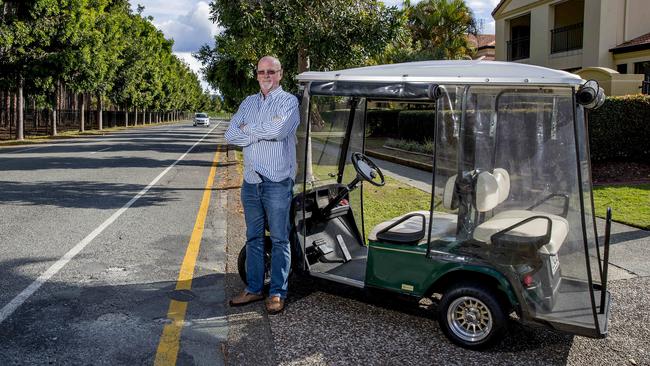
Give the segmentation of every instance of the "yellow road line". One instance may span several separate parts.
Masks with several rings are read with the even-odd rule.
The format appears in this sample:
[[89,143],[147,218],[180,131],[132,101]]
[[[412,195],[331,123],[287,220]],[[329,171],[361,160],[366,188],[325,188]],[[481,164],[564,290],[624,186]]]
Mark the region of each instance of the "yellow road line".
[[[219,161],[219,151],[217,150],[214,157],[211,169],[205,187],[202,199],[193,230],[181,267],[175,290],[191,290],[192,281],[196,262],[199,251],[206,218],[207,214],[218,161]],[[154,365],[159,366],[176,364],[179,349],[180,337],[187,308],[187,302],[172,300],[169,307],[167,317],[171,321],[164,327],[157,350]]]

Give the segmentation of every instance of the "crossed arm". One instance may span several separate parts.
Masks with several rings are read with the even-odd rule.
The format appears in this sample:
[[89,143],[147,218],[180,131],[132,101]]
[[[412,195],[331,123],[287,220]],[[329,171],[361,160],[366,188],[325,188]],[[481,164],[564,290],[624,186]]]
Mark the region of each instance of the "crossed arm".
[[298,104],[296,98],[289,98],[279,109],[276,116],[271,120],[264,120],[257,124],[253,125],[247,124],[243,119],[244,114],[243,110],[247,101],[241,105],[238,111],[231,120],[230,126],[225,135],[226,140],[231,144],[238,146],[245,147],[261,140],[276,141],[284,139],[292,132],[296,129],[299,123]]

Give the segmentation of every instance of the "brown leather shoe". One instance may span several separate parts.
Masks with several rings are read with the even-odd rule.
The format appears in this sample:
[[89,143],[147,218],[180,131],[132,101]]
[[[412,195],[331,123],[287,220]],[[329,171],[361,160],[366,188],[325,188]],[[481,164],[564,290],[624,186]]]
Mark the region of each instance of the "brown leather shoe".
[[267,298],[265,302],[267,311],[269,315],[277,314],[283,311],[284,309],[285,301],[279,296],[272,296]]
[[234,297],[229,301],[229,305],[233,307],[246,305],[247,304],[258,301],[262,300],[264,298],[262,295],[258,295],[250,293],[244,290],[242,293]]

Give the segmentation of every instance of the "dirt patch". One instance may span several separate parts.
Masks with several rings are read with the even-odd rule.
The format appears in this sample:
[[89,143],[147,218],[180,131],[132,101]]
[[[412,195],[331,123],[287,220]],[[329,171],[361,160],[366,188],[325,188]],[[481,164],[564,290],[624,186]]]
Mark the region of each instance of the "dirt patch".
[[603,163],[592,163],[592,179],[594,184],[604,185],[605,184],[625,184],[650,183],[650,163],[622,162],[605,162]]

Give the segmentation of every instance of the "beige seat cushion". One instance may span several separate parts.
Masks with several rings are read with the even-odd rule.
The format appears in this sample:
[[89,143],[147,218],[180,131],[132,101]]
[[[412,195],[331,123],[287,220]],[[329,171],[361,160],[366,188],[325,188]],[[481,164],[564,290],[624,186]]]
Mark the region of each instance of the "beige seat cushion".
[[[457,222],[457,215],[440,212],[433,212],[433,225],[431,229],[431,239],[433,240],[448,236],[454,236],[456,232]],[[421,210],[423,211],[414,211],[381,223],[374,227],[368,237],[368,241],[377,241],[377,233],[409,214],[413,214],[417,213],[422,214],[426,218],[425,229],[429,227],[430,218],[429,211]],[[421,216],[415,216],[401,223],[390,230],[392,232],[415,232],[421,229],[422,221]],[[427,239],[427,234],[424,237],[418,244],[426,243]]]
[[[524,210],[507,210],[499,213],[478,226],[474,230],[473,235],[474,239],[482,242],[491,243],[491,236],[527,218],[534,216],[544,216],[552,220],[551,237],[550,242],[539,249],[539,253],[555,255],[563,243],[568,233],[569,228],[568,221],[562,217],[546,213]],[[513,229],[509,234],[525,237],[542,236],[546,234],[548,221],[540,219],[538,220],[533,220]]]

